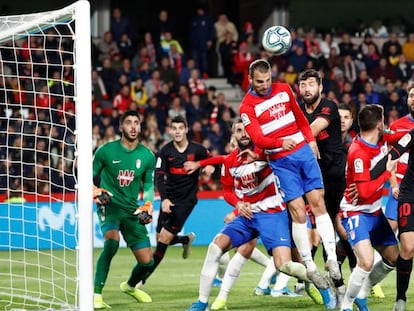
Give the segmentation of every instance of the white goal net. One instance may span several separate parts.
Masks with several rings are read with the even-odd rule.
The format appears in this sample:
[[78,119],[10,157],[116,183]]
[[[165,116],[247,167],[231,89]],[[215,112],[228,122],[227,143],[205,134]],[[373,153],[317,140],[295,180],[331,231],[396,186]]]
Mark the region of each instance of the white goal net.
[[59,10],[22,15],[0,16],[0,310],[93,310],[93,256],[92,233],[92,167],[91,102],[90,9],[88,0],[81,0]]

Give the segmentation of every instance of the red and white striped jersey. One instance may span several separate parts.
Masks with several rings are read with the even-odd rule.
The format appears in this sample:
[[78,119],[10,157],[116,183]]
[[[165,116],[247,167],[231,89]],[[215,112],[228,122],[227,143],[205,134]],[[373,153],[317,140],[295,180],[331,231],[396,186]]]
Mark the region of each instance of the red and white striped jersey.
[[390,171],[384,171],[381,176],[371,181],[370,171],[388,152],[386,144],[380,142],[376,145],[369,144],[358,135],[357,135],[350,146],[347,159],[346,181],[347,189],[351,183],[357,183],[358,195],[358,199],[354,202],[348,197],[346,191],[340,205],[341,211],[345,213],[350,212],[356,212],[373,213],[382,208],[382,191],[384,184],[390,176]]
[[[408,133],[413,127],[414,129],[414,119],[410,116],[412,115],[408,114],[396,120],[390,124],[390,130],[394,131],[395,132],[403,132]],[[405,152],[399,159],[397,163],[396,172],[397,183],[400,184],[402,179],[404,176],[407,169],[408,163],[409,153]]]
[[[264,149],[267,154],[270,154],[272,159],[282,157],[295,151],[306,143],[315,140],[308,122],[297,102],[295,97],[289,85],[285,83],[274,83],[271,88],[267,96],[260,96],[251,90],[247,93],[243,99],[239,109],[240,115],[247,132],[257,147]],[[295,139],[297,143],[296,148],[288,151],[282,149],[283,140],[290,138]]]
[[260,154],[259,159],[251,163],[247,163],[242,159],[238,159],[239,148],[235,150],[227,156],[223,164],[221,174],[221,180],[224,191],[233,192],[229,196],[229,193],[224,193],[224,197],[229,204],[235,206],[235,200],[239,201],[248,202],[251,204],[253,212],[265,211],[274,213],[285,209],[285,205],[281,196],[278,190],[277,181],[273,172],[269,165],[263,152],[257,149],[253,151]]

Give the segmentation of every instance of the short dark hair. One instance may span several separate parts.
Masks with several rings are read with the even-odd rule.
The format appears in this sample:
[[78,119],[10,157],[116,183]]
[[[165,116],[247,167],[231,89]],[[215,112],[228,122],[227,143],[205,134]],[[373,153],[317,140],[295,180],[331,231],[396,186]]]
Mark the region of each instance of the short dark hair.
[[265,73],[271,70],[271,66],[269,62],[265,59],[260,58],[255,60],[251,63],[250,63],[248,72],[251,77],[253,77],[253,74],[255,70],[256,70],[262,73]]
[[120,126],[128,116],[135,116],[141,121],[140,115],[139,115],[138,111],[133,110],[129,110],[127,111],[123,114],[120,117],[119,122]]
[[352,108],[350,104],[346,103],[339,103],[338,105],[338,109],[345,110],[346,110],[352,113]]
[[382,121],[383,119],[383,107],[379,105],[375,104],[371,104],[363,107],[358,114],[358,124],[360,128],[361,131],[365,131],[374,129],[377,126],[378,122]]
[[321,84],[321,80],[319,72],[314,69],[308,69],[304,71],[299,75],[298,82],[307,80],[309,78],[315,78],[318,84]]
[[184,127],[188,127],[188,124],[186,120],[183,116],[178,115],[171,119],[170,124],[175,123],[182,123],[186,126]]

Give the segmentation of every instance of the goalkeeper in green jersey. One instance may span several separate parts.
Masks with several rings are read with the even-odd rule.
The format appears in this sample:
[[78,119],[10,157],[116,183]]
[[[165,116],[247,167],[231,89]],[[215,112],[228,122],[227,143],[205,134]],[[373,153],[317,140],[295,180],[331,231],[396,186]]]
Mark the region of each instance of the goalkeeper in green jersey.
[[[123,135],[120,139],[104,144],[96,150],[93,161],[94,191],[94,199],[97,204],[97,212],[101,229],[104,239],[104,246],[96,264],[96,268],[94,284],[94,309],[111,308],[103,301],[102,293],[109,271],[111,261],[119,248],[120,233],[135,256],[137,263],[132,269],[129,279],[120,285],[121,291],[133,297],[139,302],[152,302],[151,296],[134,287],[151,268],[154,262],[150,242],[145,224],[152,222],[152,202],[154,198],[154,181],[155,155],[146,147],[140,143],[138,137],[141,130],[141,122],[139,114],[135,111],[127,111],[120,118],[120,131]],[[138,198],[142,190],[144,205],[139,206]]]

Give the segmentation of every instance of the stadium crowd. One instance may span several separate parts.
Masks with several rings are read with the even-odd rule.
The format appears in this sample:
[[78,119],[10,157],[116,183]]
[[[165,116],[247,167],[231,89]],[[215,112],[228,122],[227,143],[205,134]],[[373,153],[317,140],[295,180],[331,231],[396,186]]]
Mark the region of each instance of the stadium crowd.
[[[208,76],[222,77],[235,87],[245,91],[248,87],[247,66],[255,58],[267,58],[272,65],[272,80],[288,82],[298,95],[297,77],[304,69],[315,68],[323,76],[323,95],[338,103],[351,104],[354,120],[361,107],[371,104],[383,105],[386,125],[408,113],[406,102],[408,82],[414,82],[414,32],[402,34],[387,29],[385,25],[367,28],[360,43],[355,43],[350,32],[320,34],[300,28],[290,27],[293,42],[289,51],[282,56],[274,56],[263,50],[259,42],[260,34],[249,20],[242,25],[236,25],[223,13],[213,17],[201,6],[190,22],[188,51],[176,38],[176,30],[166,10],[160,11],[157,29],[138,34],[132,23],[118,7],[112,10],[110,27],[101,38],[92,38],[92,62],[93,150],[104,143],[120,137],[118,122],[119,115],[129,109],[139,111],[143,118],[141,141],[155,153],[171,139],[168,129],[170,119],[178,115],[184,116],[189,122],[189,138],[206,146],[213,155],[229,153],[232,122],[238,114],[237,108],[229,104],[224,93],[207,83]],[[32,78],[28,79],[29,66],[14,66],[12,48],[2,47],[3,73],[18,73],[0,81],[2,85],[0,112],[1,145],[8,145],[0,153],[0,183],[29,192],[48,193],[72,188],[75,182],[71,176],[75,140],[74,119],[69,127],[51,126],[48,121],[52,118],[58,124],[68,123],[75,108],[72,89],[73,73],[69,66],[74,62],[69,53],[63,53],[64,65],[59,65],[62,54],[49,52],[43,55],[37,52],[36,47],[56,48],[56,37],[46,35],[43,43],[42,37],[30,36],[30,40],[24,40],[20,49],[15,50],[21,60],[55,65],[34,67]],[[217,176],[200,178],[200,190],[217,190],[220,186]],[[21,105],[28,107],[26,116],[21,117]],[[30,134],[35,132],[44,137],[35,141]],[[355,122],[350,134],[358,133],[358,128]],[[378,36],[383,38],[383,45],[376,44]],[[71,51],[71,46],[62,46],[62,51]],[[54,96],[45,96],[48,90]],[[20,176],[25,176],[23,184]]]

